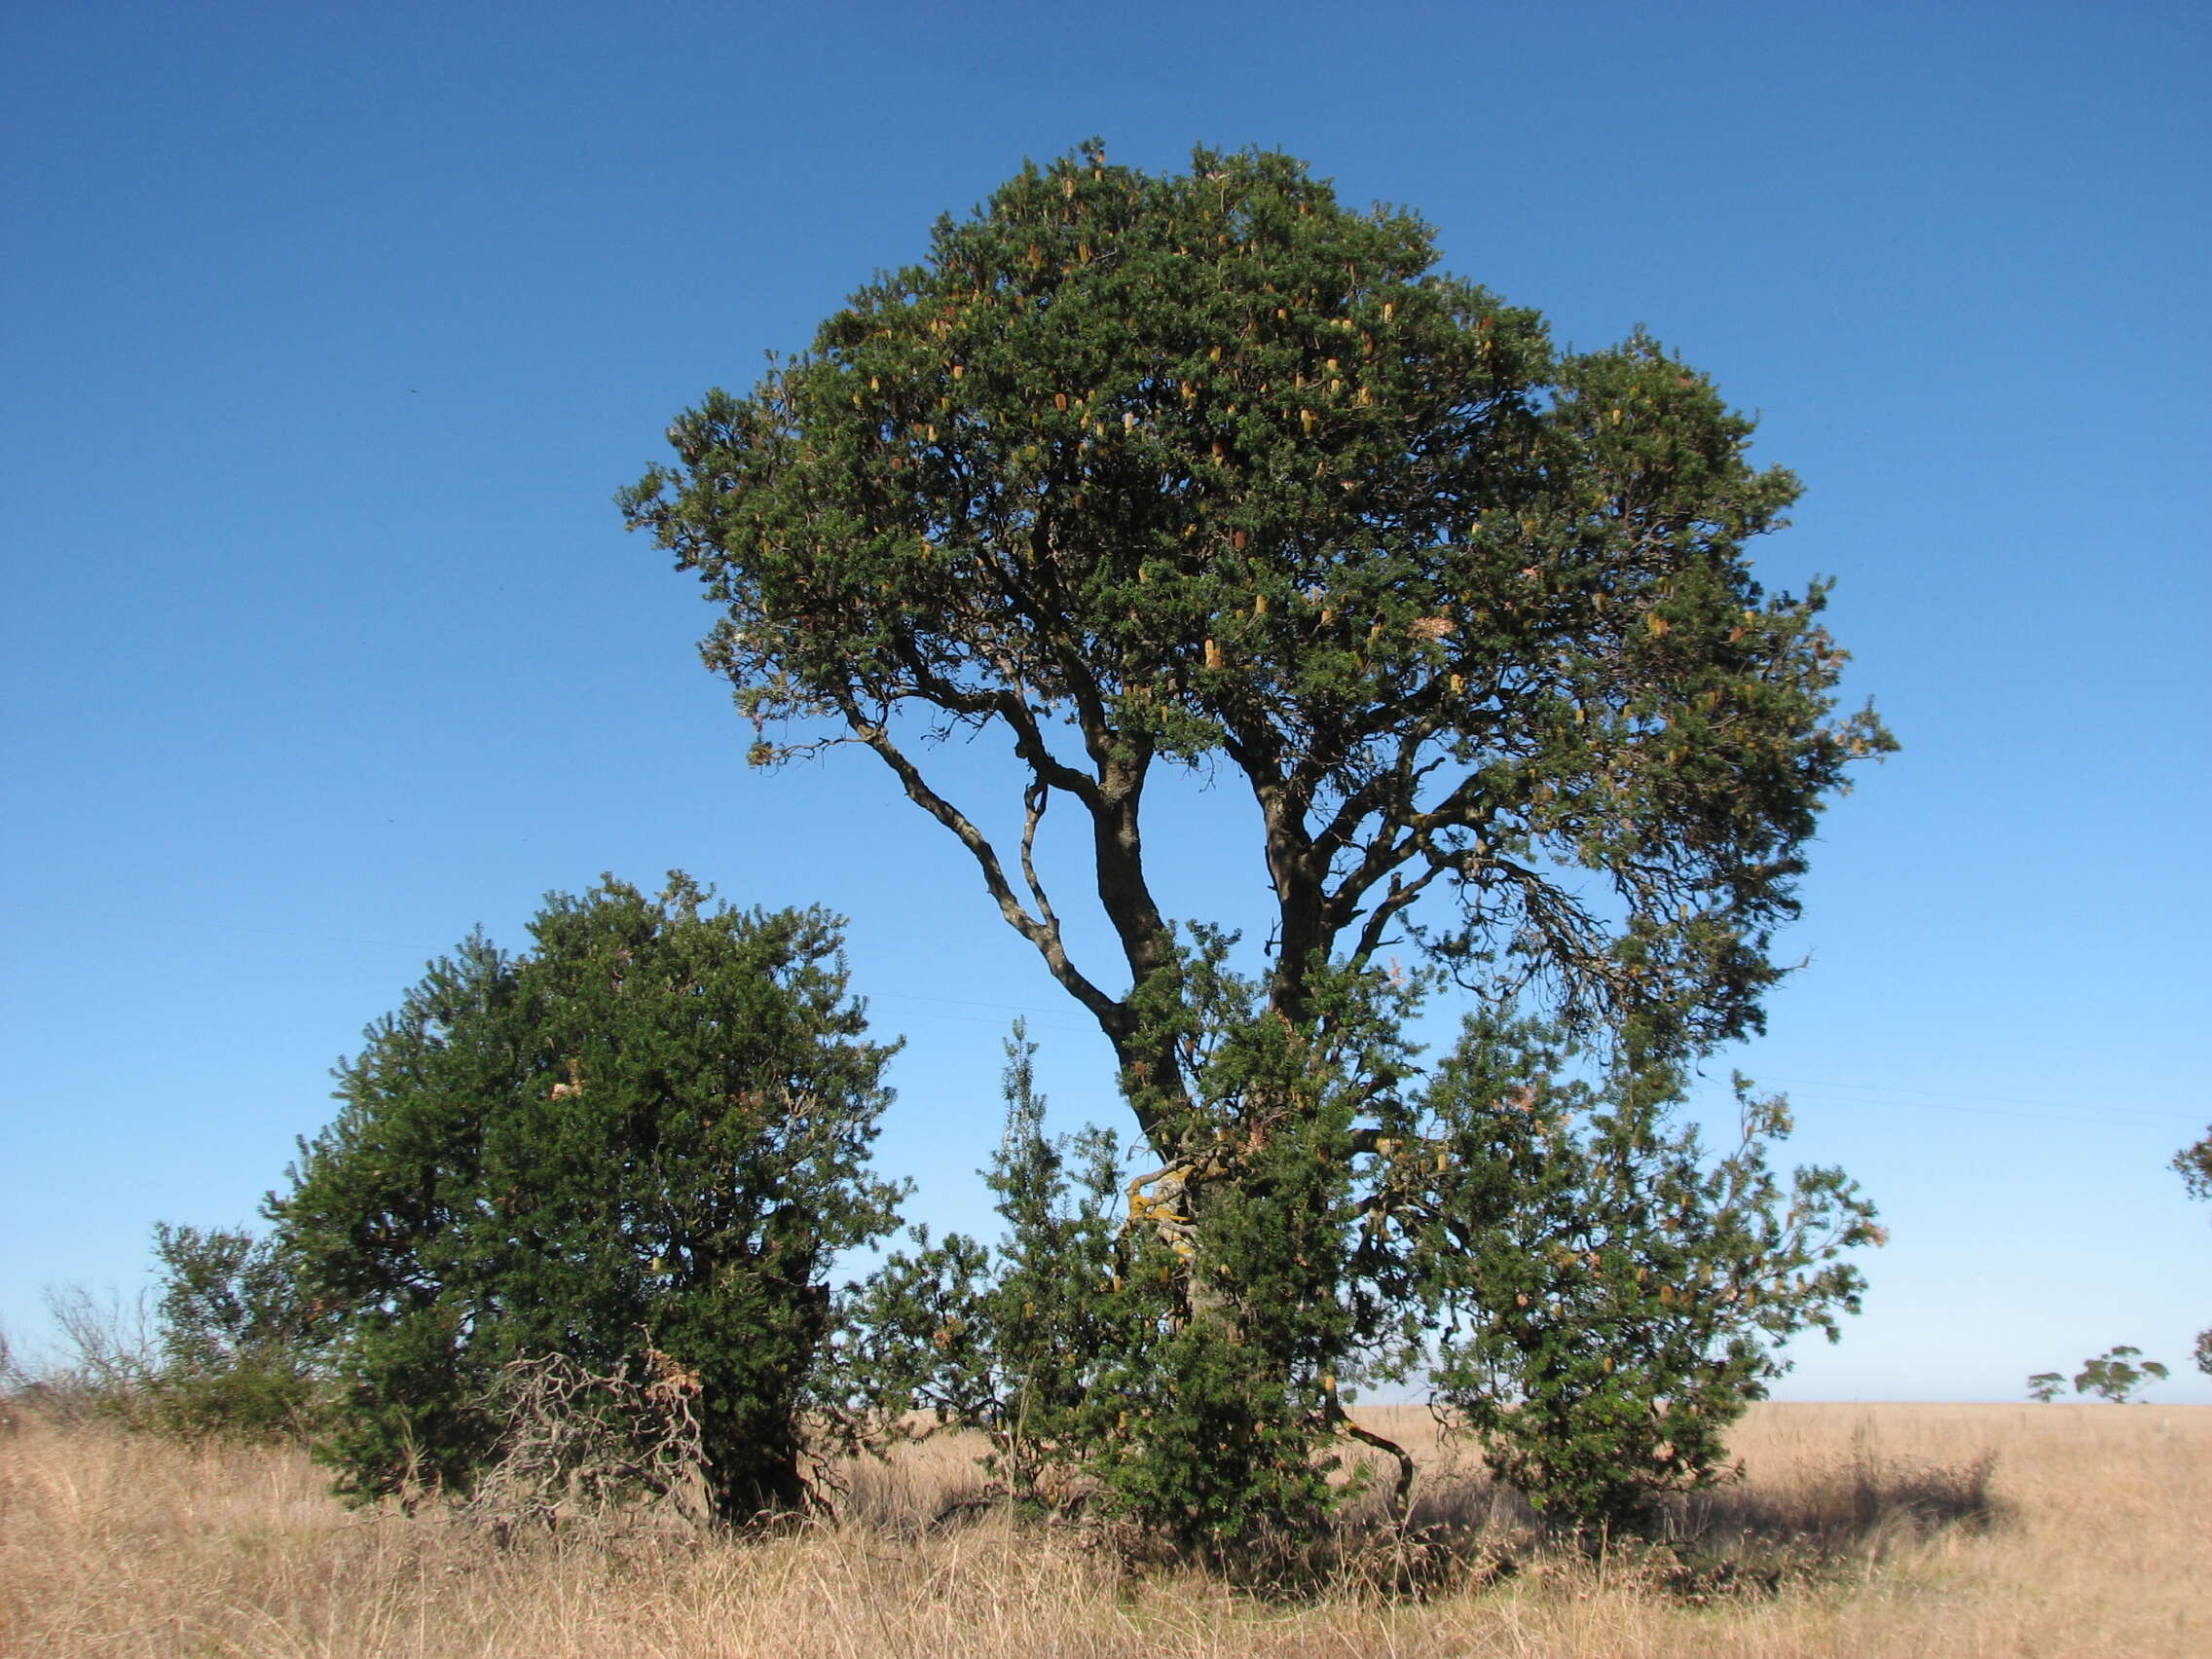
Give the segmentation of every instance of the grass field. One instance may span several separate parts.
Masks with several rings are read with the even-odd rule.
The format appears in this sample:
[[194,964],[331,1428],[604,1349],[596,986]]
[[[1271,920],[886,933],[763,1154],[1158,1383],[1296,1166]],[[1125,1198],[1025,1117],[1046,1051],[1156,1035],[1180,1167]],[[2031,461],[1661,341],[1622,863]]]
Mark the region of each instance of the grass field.
[[[590,1533],[500,1551],[451,1521],[348,1511],[325,1494],[320,1473],[293,1452],[217,1448],[197,1453],[152,1438],[27,1420],[0,1441],[0,1654],[24,1659],[173,1655],[598,1659],[771,1655],[832,1659],[933,1659],[936,1655],[1073,1656],[2198,1656],[2212,1652],[2212,1407],[1771,1405],[1754,1408],[1735,1438],[1746,1480],[1679,1508],[1670,1548],[1592,1560],[1537,1547],[1518,1506],[1465,1466],[1425,1478],[1421,1519],[1445,1529],[1453,1565],[1424,1596],[1388,1593],[1389,1560],[1354,1561],[1332,1588],[1299,1601],[1256,1599],[1192,1573],[1127,1574],[1071,1531],[1021,1528],[987,1510],[940,1527],[931,1521],[974,1477],[958,1448],[933,1442],[856,1475],[842,1520],[750,1542]],[[1426,1440],[1425,1413],[1410,1408],[1372,1414],[1388,1430]]]

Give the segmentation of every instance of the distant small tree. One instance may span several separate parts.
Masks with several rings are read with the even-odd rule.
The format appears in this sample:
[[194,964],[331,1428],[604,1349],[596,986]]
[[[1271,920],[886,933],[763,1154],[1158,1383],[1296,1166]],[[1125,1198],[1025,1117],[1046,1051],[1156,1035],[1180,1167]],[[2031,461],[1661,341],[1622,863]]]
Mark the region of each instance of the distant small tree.
[[2204,1138],[2185,1148],[2175,1156],[2172,1165],[2183,1177],[2186,1186],[2192,1197],[2212,1202],[2212,1129],[2208,1129]]
[[2067,1380],[2060,1374],[2052,1371],[2031,1375],[2028,1380],[2029,1398],[2040,1403],[2052,1403],[2065,1388]]
[[2122,1344],[2084,1363],[2084,1368],[2073,1380],[2077,1393],[2095,1396],[2114,1403],[2128,1403],[2135,1394],[2155,1382],[2163,1381],[2169,1374],[2167,1366],[2156,1361],[2141,1360],[2141,1350]]
[[300,1296],[294,1266],[272,1237],[257,1238],[246,1229],[203,1229],[157,1223],[154,1247],[162,1278],[155,1319],[161,1365],[153,1384],[156,1418],[160,1425],[190,1434],[223,1434],[251,1438],[304,1435],[313,1427],[323,1396],[313,1355],[312,1321]]
[[866,1042],[864,1008],[847,1000],[837,922],[823,911],[735,912],[678,872],[656,900],[610,876],[582,898],[552,894],[533,923],[534,950],[511,957],[478,935],[436,963],[339,1071],[339,1118],[303,1150],[290,1189],[268,1205],[346,1386],[346,1410],[325,1450],[350,1493],[375,1496],[418,1482],[467,1491],[501,1456],[504,1419],[489,1403],[495,1379],[513,1361],[560,1354],[591,1375],[649,1382],[651,1366],[673,1364],[697,1382],[696,1408],[713,1513],[727,1520],[806,1502],[801,1412],[830,1336],[830,1263],[891,1228],[898,1189],[868,1176],[865,1162],[888,1095],[879,1077],[895,1047]]

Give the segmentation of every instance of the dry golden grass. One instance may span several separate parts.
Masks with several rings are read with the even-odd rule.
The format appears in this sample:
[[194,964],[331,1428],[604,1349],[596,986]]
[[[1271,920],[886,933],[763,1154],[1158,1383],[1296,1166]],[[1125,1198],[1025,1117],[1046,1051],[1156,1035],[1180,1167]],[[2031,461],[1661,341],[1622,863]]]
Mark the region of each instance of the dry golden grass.
[[[858,1659],[984,1656],[1538,1656],[2039,1655],[2056,1659],[2212,1654],[2212,1407],[1766,1405],[1737,1434],[1749,1479],[1677,1515],[1677,1559],[1591,1562],[1532,1550],[1513,1504],[1465,1469],[1431,1482],[1425,1515],[1455,1522],[1470,1569],[1422,1600],[1382,1596],[1352,1580],[1304,1602],[1263,1602],[1188,1572],[1130,1579],[1070,1533],[1014,1528],[1002,1516],[932,1530],[927,1520],[973,1477],[957,1449],[931,1444],[857,1478],[843,1523],[750,1542],[591,1537],[498,1552],[448,1522],[350,1513],[325,1495],[318,1472],[293,1453],[218,1448],[196,1453],[151,1438],[28,1422],[0,1442],[0,1655],[248,1655],[395,1659],[799,1655]],[[1375,1413],[1389,1429],[1419,1435],[1423,1413]],[[1517,1570],[1484,1573],[1503,1554]]]

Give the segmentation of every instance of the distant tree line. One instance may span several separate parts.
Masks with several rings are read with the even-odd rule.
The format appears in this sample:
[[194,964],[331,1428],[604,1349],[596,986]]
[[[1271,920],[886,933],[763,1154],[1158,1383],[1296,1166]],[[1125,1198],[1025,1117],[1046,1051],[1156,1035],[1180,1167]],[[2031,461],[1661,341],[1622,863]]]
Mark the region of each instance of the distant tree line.
[[[2071,1381],[2075,1393],[2118,1403],[2127,1403],[2150,1384],[2165,1380],[2171,1373],[2163,1362],[2143,1359],[2141,1349],[2123,1344],[2086,1361]],[[2204,1138],[2177,1152],[2171,1165],[2182,1177],[2191,1197],[2212,1200],[2212,1129]],[[2029,1397],[2041,1403],[2052,1403],[2067,1386],[2067,1379],[2057,1372],[2034,1373],[2027,1381]],[[2197,1335],[2194,1348],[2197,1369],[2212,1377],[2212,1328]]]

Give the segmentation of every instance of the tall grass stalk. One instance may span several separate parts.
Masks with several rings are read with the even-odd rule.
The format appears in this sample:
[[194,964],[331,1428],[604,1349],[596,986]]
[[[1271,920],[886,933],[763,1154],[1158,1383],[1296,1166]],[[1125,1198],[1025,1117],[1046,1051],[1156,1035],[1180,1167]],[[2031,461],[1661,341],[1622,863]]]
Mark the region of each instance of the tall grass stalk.
[[[581,1531],[499,1549],[460,1520],[342,1508],[305,1456],[283,1448],[178,1444],[92,1419],[67,1422],[25,1409],[0,1440],[0,1653],[72,1658],[218,1654],[292,1659],[561,1659],[982,1656],[1274,1656],[1614,1655],[1785,1659],[1813,1655],[2195,1655],[2212,1649],[2212,1407],[1825,1405],[1757,1406],[1734,1437],[1747,1480],[1677,1505],[1664,1548],[1588,1552],[1541,1545],[1511,1495],[1492,1489],[1469,1458],[1424,1486],[1416,1518],[1450,1559],[1410,1576],[1349,1550],[1318,1593],[1265,1600],[1188,1572],[1131,1575],[1077,1530],[1025,1527],[989,1508],[937,1521],[977,1480],[962,1447],[932,1441],[853,1472],[841,1519],[745,1541],[648,1529]],[[1412,1408],[1375,1414],[1394,1438],[1426,1436],[1425,1415]]]

